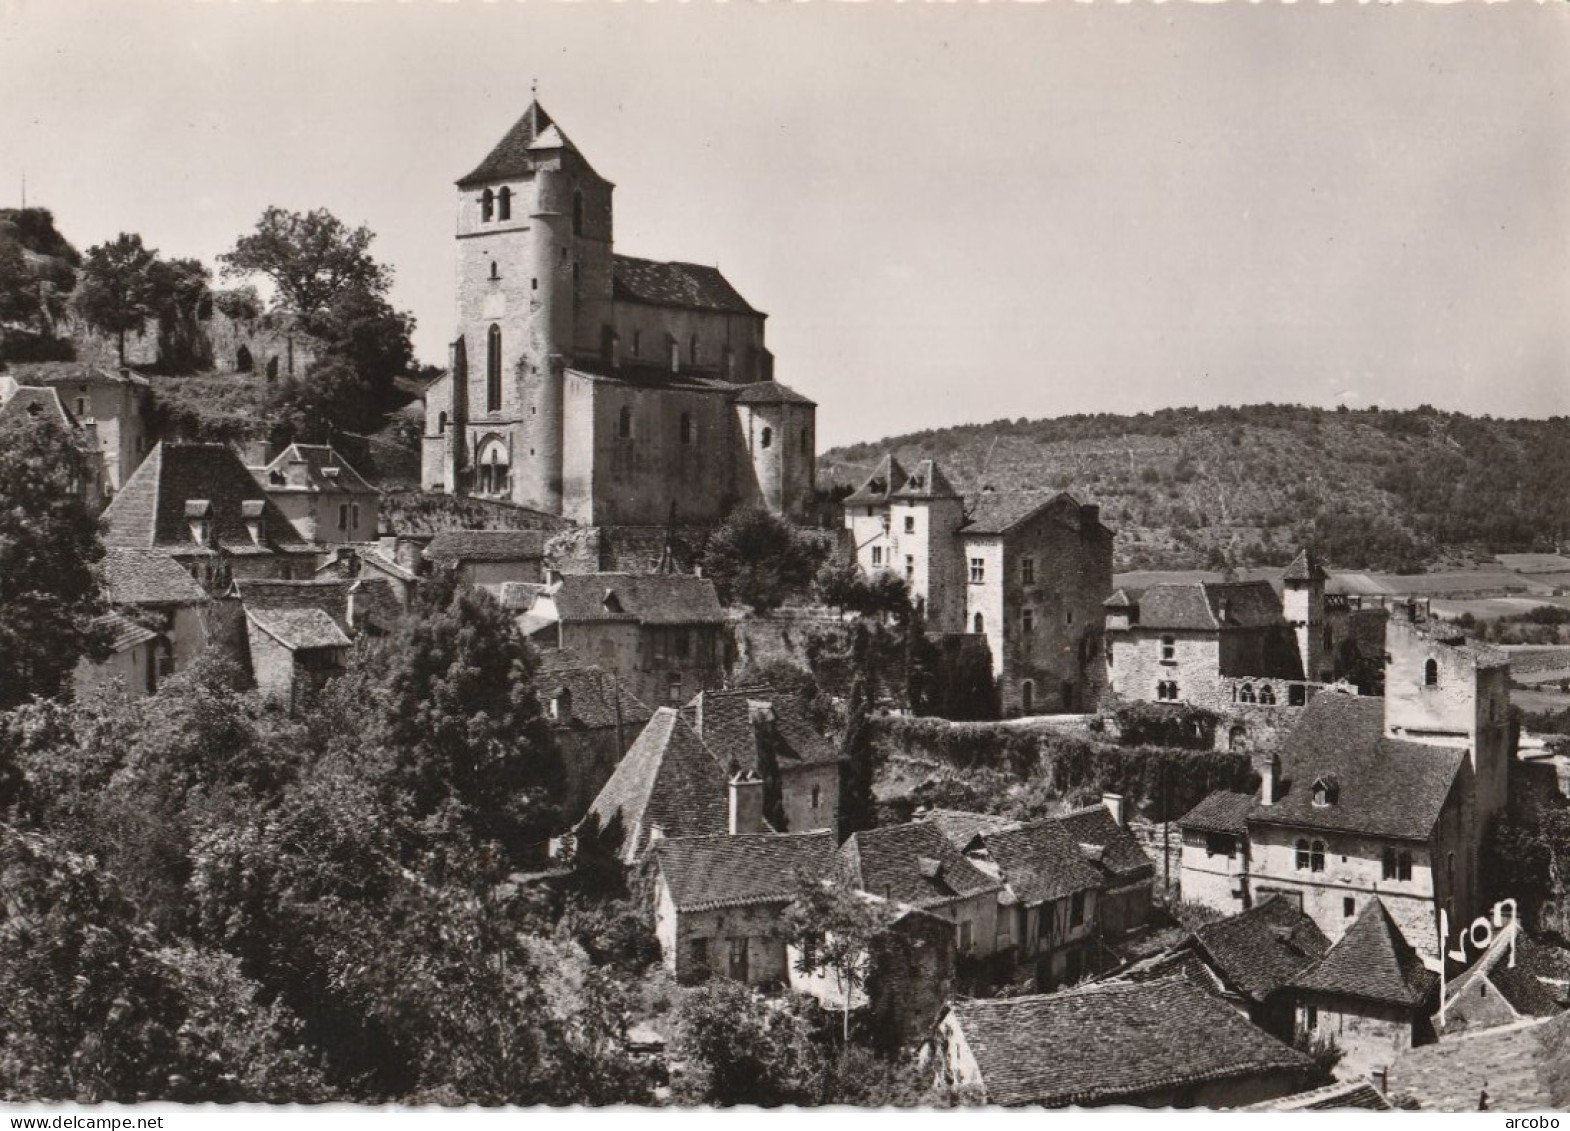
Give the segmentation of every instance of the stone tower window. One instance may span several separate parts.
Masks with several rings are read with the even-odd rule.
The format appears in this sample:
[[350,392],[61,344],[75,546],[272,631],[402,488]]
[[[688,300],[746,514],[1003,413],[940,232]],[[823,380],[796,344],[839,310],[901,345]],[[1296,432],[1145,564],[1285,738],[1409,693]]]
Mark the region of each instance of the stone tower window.
[[680,441],[683,445],[689,445],[692,441],[692,422],[690,413],[683,412],[680,417],[679,425]]
[[622,438],[632,438],[632,409],[628,406],[624,406],[620,409],[618,421],[618,436]]
[[1424,669],[1424,685],[1428,687],[1437,687],[1439,682],[1439,677],[1437,661],[1433,658],[1426,661]]
[[772,447],[773,431],[771,427],[765,426],[762,430],[760,438],[760,446],[765,449]]
[[974,615],[973,622],[973,630],[975,634],[984,634],[984,619],[982,613],[978,612]]
[[803,455],[809,454],[810,450],[810,441],[808,428],[803,427],[800,433],[800,450]]
[[493,220],[495,212],[495,195],[491,189],[487,188],[481,195],[481,214],[483,223]]
[[1034,629],[1034,613],[1032,608],[1026,607],[1021,614],[1021,630],[1023,634],[1028,635],[1032,634]]
[[505,221],[510,219],[510,209],[512,194],[510,188],[504,187],[498,192],[497,203],[497,214],[499,220]]
[[1161,661],[1165,663],[1171,663],[1175,662],[1175,637],[1169,635],[1161,636],[1160,646],[1161,648]]
[[493,280],[499,279],[499,267],[497,262],[493,259],[490,263],[489,268],[489,277]]
[[1035,582],[1035,563],[1034,558],[1028,556],[1021,559],[1021,582],[1025,585],[1033,585]]
[[448,423],[448,415],[444,410],[438,414],[438,434],[445,434]]
[[581,191],[575,191],[573,201],[573,234],[581,237],[584,233],[584,218],[585,212],[583,195]]
[[487,334],[487,351],[486,390],[487,410],[491,412],[500,411],[502,403],[502,352],[501,331],[498,325],[492,323]]
[[1034,693],[1035,689],[1033,681],[1027,680],[1021,684],[1021,707],[1023,713],[1030,714],[1034,707]]
[[1273,685],[1265,684],[1261,686],[1259,694],[1259,702],[1264,705],[1275,705],[1276,701]]

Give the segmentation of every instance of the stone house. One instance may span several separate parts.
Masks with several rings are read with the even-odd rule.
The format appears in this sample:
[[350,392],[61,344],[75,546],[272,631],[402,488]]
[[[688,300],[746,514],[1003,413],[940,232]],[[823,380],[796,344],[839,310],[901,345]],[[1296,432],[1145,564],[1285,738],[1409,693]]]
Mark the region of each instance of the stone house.
[[137,468],[103,513],[106,547],[159,550],[184,568],[211,593],[222,594],[234,578],[274,578],[311,577],[316,567],[316,548],[305,541],[261,488],[231,448],[217,444],[176,444],[159,442]]
[[476,167],[458,182],[458,307],[450,370],[427,389],[421,480],[425,489],[502,499],[587,524],[650,524],[718,521],[738,505],[759,503],[778,513],[803,514],[811,501],[815,476],[815,405],[773,379],[773,360],[764,343],[765,315],[753,308],[715,268],[688,263],[658,262],[615,254],[611,186],[536,102]]
[[119,492],[153,446],[150,385],[147,379],[127,369],[79,363],[47,362],[12,366],[12,372],[24,385],[52,387],[79,426],[90,430],[101,455],[105,497]]
[[948,840],[941,829],[930,821],[860,831],[850,836],[839,849],[838,869],[842,880],[853,888],[895,903],[908,905],[944,919],[952,925],[956,956],[985,957],[1012,948],[1012,908],[1000,908],[999,901],[1005,887],[999,879],[981,870]]
[[275,503],[305,541],[322,544],[367,543],[375,540],[378,533],[380,492],[355,471],[330,445],[293,444],[265,466],[251,470],[269,499]]
[[49,420],[71,439],[82,457],[82,474],[71,486],[71,492],[94,512],[101,509],[113,489],[106,480],[104,456],[100,448],[95,425],[81,423],[66,410],[55,388],[45,385],[35,386],[19,385],[10,374],[0,373],[0,423],[17,416]]
[[207,645],[211,635],[210,616],[213,600],[171,557],[158,551],[116,547],[107,549],[102,566],[105,599],[113,609],[105,623],[114,633],[112,658],[99,666],[83,659],[74,678],[78,695],[119,678],[132,697],[154,694],[162,680],[186,668]]
[[1425,624],[1393,616],[1389,625],[1385,699],[1326,693],[1314,697],[1278,753],[1262,759],[1260,796],[1246,805],[1238,795],[1208,797],[1178,823],[1183,830],[1182,885],[1185,897],[1231,914],[1276,891],[1295,899],[1332,941],[1339,939],[1375,895],[1415,950],[1437,963],[1439,915],[1443,910],[1451,923],[1469,922],[1479,910],[1478,860],[1485,828],[1504,803],[1508,748],[1508,662],[1503,654],[1435,633]]
[[601,668],[614,672],[645,704],[682,706],[697,692],[723,687],[730,648],[727,621],[711,580],[678,574],[637,575],[620,573],[562,574],[534,597],[528,611],[518,618],[519,629],[538,646],[566,648]]
[[1310,1039],[1333,1040],[1343,1055],[1339,1067],[1347,1073],[1364,1074],[1376,1066],[1386,1066],[1415,1045],[1432,1040],[1430,1018],[1436,1006],[1439,975],[1428,969],[1386,910],[1378,895],[1367,900],[1356,921],[1323,957],[1292,979],[1287,989],[1296,1004],[1298,1033]]
[[582,662],[568,653],[542,652],[541,663],[532,682],[542,709],[551,726],[565,775],[563,811],[574,824],[587,810],[654,713],[610,672]]
[[662,839],[702,837],[734,830],[762,832],[762,782],[730,781],[691,726],[671,707],[659,707],[593,800],[577,835],[593,835],[626,866],[636,863],[651,846]]
[[660,944],[665,967],[683,984],[719,975],[752,985],[785,986],[792,974],[781,916],[806,885],[830,877],[835,863],[835,838],[831,832],[803,833],[743,833],[660,839],[651,853],[655,935]]
[[1520,919],[1507,919],[1478,959],[1442,987],[1439,1012],[1433,1021],[1441,1039],[1452,1039],[1461,1034],[1504,1025],[1514,1025],[1533,1017],[1550,1017],[1565,1011],[1570,1002],[1565,983],[1545,980],[1538,971],[1543,948],[1520,930]]
[[345,668],[352,639],[360,634],[382,635],[391,629],[402,608],[390,583],[373,579],[291,581],[252,579],[234,581],[231,592],[240,602],[245,618],[246,658],[259,691],[286,704],[293,712]]
[[890,455],[885,455],[869,478],[843,502],[844,519],[859,567],[868,575],[889,570],[904,578],[934,631],[973,634],[986,640],[1005,715],[1089,710],[1104,690],[1103,604],[1112,586],[1112,533],[1100,521],[1098,506],[1080,504],[1071,495],[986,491],[967,505],[935,460],[923,460],[910,474]]
[[685,707],[682,713],[729,778],[739,773],[764,776],[766,755],[777,769],[780,806],[785,819],[781,832],[837,831],[841,761],[834,744],[810,723],[799,697],[780,694],[767,687],[732,690],[700,691]]
[[460,584],[486,589],[500,599],[504,585],[512,584],[541,585],[546,581],[545,554],[546,532],[534,530],[463,530],[439,532],[424,548],[423,558],[433,564],[454,570]]
[[1151,1108],[1236,1107],[1302,1091],[1312,1077],[1313,1063],[1307,1056],[1259,1030],[1219,998],[1176,977],[1143,983],[1102,983],[1054,994],[952,1002],[940,1021],[925,1053],[940,1087],[996,1106],[1088,1107],[1119,1105]]

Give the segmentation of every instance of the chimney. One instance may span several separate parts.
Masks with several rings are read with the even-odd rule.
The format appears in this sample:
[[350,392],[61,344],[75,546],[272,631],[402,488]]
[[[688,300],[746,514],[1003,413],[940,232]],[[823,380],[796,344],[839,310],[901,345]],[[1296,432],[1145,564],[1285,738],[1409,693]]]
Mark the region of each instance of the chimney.
[[761,833],[765,831],[763,812],[763,780],[755,774],[743,771],[731,778],[729,784],[729,816],[728,831],[731,836]]
[[1127,801],[1125,795],[1109,792],[1102,792],[1102,805],[1109,811],[1118,827],[1127,827]]
[[345,620],[349,628],[353,629],[357,627],[357,596],[362,584],[360,581],[354,581],[349,587],[346,594]]
[[1281,784],[1281,768],[1279,755],[1272,753],[1259,764],[1259,771],[1262,779],[1260,795],[1260,803],[1265,806],[1275,805],[1279,799]]
[[241,506],[242,516],[253,544],[263,546],[266,534],[264,519],[265,504],[263,500],[243,500]]

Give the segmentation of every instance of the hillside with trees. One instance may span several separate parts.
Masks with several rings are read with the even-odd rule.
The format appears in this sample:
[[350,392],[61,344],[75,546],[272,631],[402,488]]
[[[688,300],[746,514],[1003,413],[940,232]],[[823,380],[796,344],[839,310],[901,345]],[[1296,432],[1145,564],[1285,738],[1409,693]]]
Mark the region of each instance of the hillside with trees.
[[1210,409],[1180,408],[1129,416],[1098,414],[1036,420],[1006,420],[920,432],[831,450],[819,457],[820,482],[843,490],[860,484],[885,450],[909,467],[922,458],[937,458],[959,490],[1069,491],[1083,501],[1101,504],[1103,519],[1116,531],[1117,569],[1284,565],[1302,544],[1314,544],[1336,567],[1415,571],[1443,559],[1517,550],[1552,549],[1570,533],[1570,419],[1508,420],[1448,413],[1426,406],[1406,411],[1325,409],[1272,404]]

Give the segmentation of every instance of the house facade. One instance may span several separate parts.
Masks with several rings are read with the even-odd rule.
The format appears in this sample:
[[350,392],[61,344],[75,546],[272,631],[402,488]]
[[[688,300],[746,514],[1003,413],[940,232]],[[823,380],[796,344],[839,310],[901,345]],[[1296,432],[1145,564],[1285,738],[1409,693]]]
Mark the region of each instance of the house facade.
[[380,519],[379,508],[380,494],[329,445],[296,444],[291,445],[264,467],[251,469],[266,495],[288,519],[305,541],[321,544],[368,543],[377,539]]

